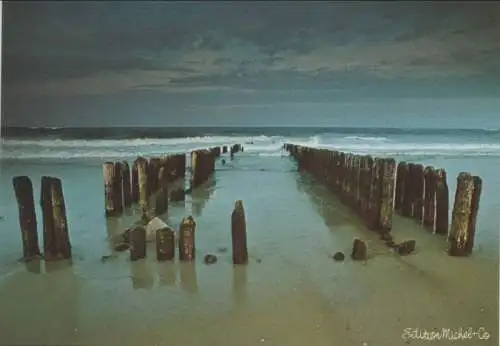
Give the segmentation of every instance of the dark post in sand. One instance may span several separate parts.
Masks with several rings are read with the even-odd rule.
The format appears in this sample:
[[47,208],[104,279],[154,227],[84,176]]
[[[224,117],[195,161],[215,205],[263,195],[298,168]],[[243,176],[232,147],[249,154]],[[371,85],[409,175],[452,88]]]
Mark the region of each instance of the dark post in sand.
[[482,190],[482,179],[478,176],[473,176],[474,184],[474,189],[472,197],[471,207],[471,211],[469,219],[468,228],[468,233],[470,236],[470,240],[466,249],[468,253],[471,253],[473,248],[476,229],[477,216],[479,208],[480,198]]
[[382,185],[383,161],[381,158],[374,158],[371,175],[370,190],[369,206],[368,217],[368,228],[375,231],[379,229],[379,224],[381,207]]
[[234,209],[231,216],[231,226],[232,244],[233,264],[247,264],[248,262],[247,240],[246,235],[246,225],[245,214],[242,201],[238,199],[235,203]]
[[158,158],[151,158],[149,159],[148,168],[148,186],[149,196],[151,196],[157,192],[158,190],[159,180],[158,182],[159,177],[160,159]]
[[449,215],[449,188],[448,190],[446,171],[443,169],[437,169],[435,172],[436,203],[436,211],[435,234],[448,235]]
[[390,158],[381,160],[382,168],[381,196],[380,216],[378,224],[380,233],[387,233],[391,231],[392,227],[392,221],[394,201],[395,175],[396,167],[396,163],[394,159]]
[[132,199],[131,178],[130,169],[129,165],[127,161],[123,161],[121,164],[122,172],[122,182],[123,204],[124,208],[129,208],[132,204]]
[[169,198],[167,183],[167,171],[165,165],[160,165],[159,171],[158,184],[158,190],[155,196],[155,210],[156,216],[167,212],[168,208],[168,196]]
[[140,161],[138,157],[133,163],[131,171],[131,197],[132,203],[138,203],[139,199],[139,190],[138,169],[138,165]]
[[41,204],[43,216],[44,252],[44,259],[48,261],[71,258],[71,246],[69,238],[67,223],[66,212],[61,180],[57,178],[51,177],[43,176],[41,180]]
[[113,186],[115,202],[115,211],[117,215],[122,215],[124,207],[123,192],[123,177],[122,162],[118,161],[114,163],[114,177]]
[[423,215],[424,185],[424,168],[422,164],[414,164],[414,174],[412,183],[414,188],[414,199],[413,216],[415,220],[416,220],[418,224],[422,224]]
[[465,256],[469,254],[468,250],[470,247],[469,242],[471,241],[471,237],[469,224],[471,215],[472,200],[474,192],[474,178],[469,173],[461,172],[457,178],[457,185],[450,229],[448,241],[449,241],[449,246],[448,253],[452,256]]
[[139,226],[130,231],[130,261],[136,261],[142,259],[146,257],[146,231],[144,227]]
[[179,230],[179,259],[182,261],[191,261],[195,259],[195,232],[196,224],[194,220],[191,216],[189,216],[182,219]]
[[148,163],[145,158],[140,157],[136,161],[137,165],[138,179],[138,201],[140,209],[143,214],[147,214],[149,207],[148,203],[149,199],[148,190],[148,171],[147,167]]
[[158,261],[162,261],[173,260],[175,256],[175,236],[174,232],[171,228],[165,227],[167,228],[158,229],[156,232],[156,256]]
[[115,190],[116,184],[115,185],[116,175],[115,166],[113,162],[107,162],[103,164],[104,185],[105,195],[105,213],[106,217],[110,217],[118,215],[117,197],[116,195],[117,191]]
[[23,259],[27,260],[40,255],[40,251],[38,242],[37,227],[37,221],[36,217],[32,182],[28,176],[17,176],[13,178],[13,186],[18,206],[19,216],[19,223],[21,231],[23,247]]
[[424,170],[424,200],[423,223],[424,227],[430,231],[430,232],[434,232],[436,204],[436,188],[435,171],[432,166],[427,166]]

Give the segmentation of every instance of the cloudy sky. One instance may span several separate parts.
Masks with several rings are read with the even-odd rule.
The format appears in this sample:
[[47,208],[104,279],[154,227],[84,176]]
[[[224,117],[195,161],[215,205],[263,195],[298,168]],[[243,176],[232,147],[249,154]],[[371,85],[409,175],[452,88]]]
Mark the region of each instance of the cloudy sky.
[[433,124],[479,127],[500,126],[500,3],[354,2],[161,2],[132,1],[126,2],[75,2],[14,1],[3,2],[2,115],[4,124],[36,126],[278,125],[365,126],[415,126]]

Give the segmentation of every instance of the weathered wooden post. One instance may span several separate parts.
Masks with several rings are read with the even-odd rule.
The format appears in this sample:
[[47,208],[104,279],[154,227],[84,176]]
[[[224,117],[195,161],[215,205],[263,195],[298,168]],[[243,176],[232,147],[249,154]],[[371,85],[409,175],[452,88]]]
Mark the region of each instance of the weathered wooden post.
[[148,172],[148,162],[145,158],[139,157],[136,161],[137,166],[138,184],[138,200],[141,212],[146,215],[149,209]]
[[115,195],[119,192],[116,189],[116,175],[115,164],[112,162],[107,162],[103,164],[104,185],[105,195],[105,213],[106,217],[110,217],[115,216],[119,214],[118,197]]
[[371,176],[370,189],[370,196],[368,206],[368,220],[367,224],[368,228],[375,231],[379,229],[379,225],[381,206],[382,187],[383,167],[383,162],[381,158],[374,158],[373,160]]
[[471,241],[470,229],[469,224],[471,216],[471,212],[472,200],[474,192],[474,178],[469,173],[461,172],[457,178],[457,185],[455,197],[449,236],[449,247],[448,252],[450,256],[465,256],[471,253],[467,250],[470,248],[469,242]]
[[159,180],[158,182],[159,177],[160,159],[158,158],[151,158],[149,159],[148,168],[148,182],[149,196],[151,196],[157,192],[158,190]]
[[182,219],[180,226],[179,233],[179,259],[182,261],[193,261],[195,258],[195,232],[196,224],[194,220],[191,216],[189,216]]
[[164,228],[156,230],[156,255],[158,261],[162,261],[173,260],[175,256],[175,235],[174,231],[170,228]]
[[130,231],[130,261],[137,261],[146,257],[146,231],[144,227],[139,226]]
[[233,264],[247,264],[248,262],[247,240],[246,235],[246,225],[245,214],[242,201],[238,199],[235,203],[234,209],[231,216],[231,226],[232,244]]
[[392,221],[394,201],[395,175],[396,167],[396,163],[394,159],[390,158],[379,161],[382,165],[381,198],[380,215],[378,223],[380,233],[389,233],[392,228]]
[[447,183],[446,171],[443,169],[437,169],[435,172],[436,201],[436,211],[435,234],[448,235],[449,215],[449,191]]
[[403,182],[404,182],[403,178],[404,170],[403,166],[406,162],[399,162],[397,166],[396,175],[395,193],[394,208],[395,211],[398,212],[400,211],[402,205],[403,195]]
[[367,258],[367,247],[366,243],[362,240],[358,238],[355,238],[353,242],[353,247],[352,251],[351,256],[352,259],[357,261],[360,260],[366,260]]
[[167,185],[168,175],[167,171],[164,165],[161,165],[158,174],[159,174],[158,181],[159,187],[158,185],[158,190],[155,196],[155,214],[158,215],[165,213],[168,209],[168,204],[169,194]]
[[114,163],[114,177],[113,186],[115,202],[115,209],[116,215],[122,215],[124,207],[123,190],[123,171],[121,162],[118,161]]
[[471,212],[468,225],[468,233],[470,236],[470,240],[467,244],[467,253],[471,253],[473,249],[476,230],[477,215],[478,213],[481,193],[482,191],[482,179],[478,176],[473,176],[474,184],[474,189],[472,197],[471,206]]
[[400,214],[405,217],[410,217],[412,210],[412,188],[410,170],[410,164],[406,163],[407,162],[402,162],[400,167],[401,171],[399,172],[401,175],[401,189],[399,194],[401,203],[400,210]]
[[222,148],[222,153],[225,154],[226,154],[228,150],[227,151],[227,147],[225,144]]
[[19,223],[21,231],[23,247],[23,259],[28,260],[40,255],[40,251],[38,242],[37,227],[37,222],[35,210],[33,190],[33,186],[30,178],[26,176],[17,176],[13,178],[13,186],[18,206],[19,216]]
[[131,171],[131,197],[132,203],[138,203],[139,199],[139,186],[138,171],[138,167],[140,160],[136,159],[133,163]]
[[122,172],[122,178],[123,186],[122,184],[123,198],[123,204],[124,208],[129,208],[132,204],[132,197],[131,176],[130,169],[129,165],[127,161],[123,161],[121,164]]
[[71,258],[71,246],[69,238],[64,198],[61,180],[53,177],[43,176],[41,180],[41,204],[43,216],[44,252],[44,257],[46,261],[50,261],[62,259],[67,259]]
[[424,171],[424,210],[423,221],[424,227],[430,231],[430,232],[434,232],[435,223],[436,201],[436,188],[435,171],[432,166],[427,166]]
[[417,224],[422,224],[423,214],[423,209],[424,187],[424,169],[422,164],[414,164],[414,172],[412,184],[413,184],[414,197],[413,218],[419,223]]
[[363,156],[361,160],[360,175],[360,201],[359,212],[361,219],[367,223],[367,215],[368,205],[370,194],[371,172],[373,160],[370,156]]

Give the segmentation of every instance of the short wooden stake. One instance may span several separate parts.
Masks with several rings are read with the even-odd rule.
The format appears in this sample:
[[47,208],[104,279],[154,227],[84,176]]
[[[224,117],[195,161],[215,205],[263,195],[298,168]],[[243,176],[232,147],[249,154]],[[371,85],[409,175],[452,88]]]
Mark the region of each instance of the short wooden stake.
[[41,182],[41,205],[43,214],[44,236],[44,260],[49,261],[71,258],[71,246],[69,238],[65,204],[61,180],[57,178],[43,176]]
[[124,207],[123,192],[123,173],[122,162],[114,162],[114,177],[113,186],[115,202],[115,211],[117,215],[122,215]]
[[138,158],[136,161],[137,165],[138,177],[138,202],[142,213],[145,214],[149,211],[149,201],[148,178],[148,167],[147,169],[148,161],[144,158]]
[[105,197],[105,213],[106,217],[110,217],[118,215],[117,197],[116,195],[117,191],[115,189],[115,182],[116,178],[115,176],[116,172],[115,170],[115,166],[113,162],[106,162],[103,166],[104,183]]
[[133,164],[132,166],[131,173],[131,197],[132,203],[138,203],[139,199],[139,188],[138,169],[138,165],[140,161],[139,159],[136,159]]
[[131,230],[130,235],[130,261],[137,261],[146,257],[146,231],[144,227],[140,226]]
[[128,162],[124,161],[121,163],[122,173],[122,180],[123,184],[122,186],[123,200],[123,204],[124,208],[129,208],[132,204],[132,198],[131,177],[130,168]]
[[419,164],[414,164],[414,177],[412,182],[414,190],[414,199],[413,216],[415,220],[416,220],[418,224],[422,224],[423,217],[424,183],[424,170],[423,165]]
[[39,256],[40,252],[38,241],[37,228],[37,221],[36,217],[32,182],[30,178],[26,176],[17,176],[13,178],[13,186],[18,206],[19,216],[19,223],[21,231],[23,247],[23,258],[26,260]]
[[353,242],[353,247],[352,251],[351,256],[352,259],[357,261],[360,260],[366,260],[367,258],[367,246],[365,242],[363,240],[356,238]]
[[182,219],[180,226],[179,233],[179,259],[182,261],[193,261],[195,258],[195,234],[196,224],[194,220],[191,216],[189,216]]
[[158,261],[162,261],[173,260],[175,256],[175,235],[174,231],[170,228],[165,228],[163,229],[158,229],[156,232],[156,255]]
[[461,172],[457,178],[457,185],[450,229],[449,240],[449,247],[448,252],[450,256],[465,256],[470,254],[468,250],[470,247],[469,242],[471,241],[471,237],[469,224],[471,216],[472,197],[474,193],[474,179],[469,173]]
[[430,231],[430,232],[434,232],[435,226],[436,200],[436,190],[435,171],[432,166],[427,166],[424,170],[424,202],[423,221],[424,227]]
[[449,217],[449,191],[447,183],[446,171],[442,169],[438,169],[435,171],[436,205],[436,211],[435,234],[448,235]]
[[242,201],[238,199],[235,203],[234,209],[231,216],[231,226],[232,244],[233,264],[247,264],[248,262],[247,240],[246,237],[246,225],[245,214]]
[[382,168],[381,195],[380,215],[378,224],[379,228],[379,232],[383,233],[387,233],[391,231],[392,227],[392,220],[394,205],[394,197],[395,179],[396,163],[394,159],[390,158],[381,160]]
[[470,239],[468,243],[467,249],[466,249],[468,253],[472,253],[473,248],[474,244],[474,240],[476,231],[476,226],[478,211],[479,210],[480,198],[482,190],[482,179],[478,176],[473,176],[474,184],[474,189],[472,197],[471,208],[471,213],[469,218],[468,229],[468,234],[470,235]]

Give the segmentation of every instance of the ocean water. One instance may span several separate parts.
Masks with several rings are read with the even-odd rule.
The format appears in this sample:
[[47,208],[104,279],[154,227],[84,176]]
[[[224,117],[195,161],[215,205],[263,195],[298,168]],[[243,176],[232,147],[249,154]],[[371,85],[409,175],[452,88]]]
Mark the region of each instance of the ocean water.
[[[333,128],[274,128],[67,129],[36,129],[2,128],[0,163],[0,343],[14,344],[145,345],[304,345],[357,345],[368,344],[401,345],[404,328],[485,328],[492,336],[480,344],[498,344],[498,235],[500,227],[500,130]],[[484,178],[474,252],[471,258],[457,259],[446,256],[446,240],[429,234],[409,221],[395,216],[393,233],[396,239],[417,239],[416,255],[401,258],[394,256],[359,221],[355,216],[308,176],[299,174],[294,164],[280,148],[285,142],[381,156],[433,165],[447,170],[451,205],[453,201],[456,177],[460,171],[468,171]],[[214,178],[182,202],[172,204],[165,219],[175,227],[183,216],[192,214],[197,222],[197,259],[195,264],[158,264],[152,255],[142,262],[129,263],[126,253],[117,254],[104,264],[99,258],[112,252],[107,236],[125,230],[137,217],[132,212],[119,219],[105,221],[102,167],[103,161],[118,159],[132,160],[139,155],[149,157],[241,142],[246,149],[224,165],[218,161]],[[74,258],[71,266],[64,263],[47,267],[20,263],[21,245],[17,209],[12,187],[12,176],[29,174],[35,186],[35,201],[39,198],[41,175],[51,175],[62,178]],[[243,200],[247,217],[250,264],[246,267],[232,268],[230,251],[218,252],[222,246],[230,248],[230,214],[236,199]],[[328,256],[339,250],[348,253],[354,235],[368,240],[371,256],[364,265],[350,262],[334,263]],[[220,262],[211,266],[204,266],[202,256],[208,253],[217,253]],[[460,344],[477,345],[479,341],[472,339]]]

